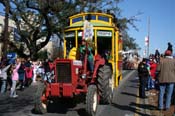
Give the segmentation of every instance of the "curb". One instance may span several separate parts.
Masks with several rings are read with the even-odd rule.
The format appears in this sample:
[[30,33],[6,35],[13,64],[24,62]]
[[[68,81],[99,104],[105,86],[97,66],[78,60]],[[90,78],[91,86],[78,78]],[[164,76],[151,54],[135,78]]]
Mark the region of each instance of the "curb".
[[[151,116],[151,111],[149,109],[145,108],[138,107],[137,106],[136,111],[138,111],[143,114],[150,115]],[[136,103],[139,104],[143,104],[146,105],[144,104],[149,105],[148,98],[144,99],[138,97],[137,99],[136,97]],[[137,113],[135,113],[134,116],[141,116]],[[137,93],[138,95],[138,92]]]
[[[151,111],[149,109],[145,108],[145,112],[144,110],[145,114],[150,115],[151,115]],[[149,105],[148,98],[147,98],[145,99],[144,100],[144,104]]]
[[[152,116],[151,115],[151,111],[147,108],[141,108],[139,107],[135,109],[138,111],[140,111],[140,113],[144,114]],[[144,99],[137,97],[136,99],[136,103],[139,104],[149,105],[149,103],[148,98]],[[137,96],[139,96],[139,91],[137,88]],[[134,116],[139,116],[139,114],[137,113],[135,113]]]

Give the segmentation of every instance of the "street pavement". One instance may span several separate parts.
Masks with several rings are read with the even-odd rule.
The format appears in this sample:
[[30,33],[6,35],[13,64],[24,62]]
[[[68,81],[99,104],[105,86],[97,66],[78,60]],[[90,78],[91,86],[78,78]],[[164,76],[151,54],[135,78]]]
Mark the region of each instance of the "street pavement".
[[[110,105],[99,105],[98,109],[97,116],[150,116],[151,110],[153,106],[148,104],[149,103],[148,99],[140,99],[138,96],[138,81],[137,72],[134,70],[127,70],[129,71],[124,71],[123,78],[124,79],[120,82],[120,86],[116,89],[115,88],[113,103]],[[4,94],[0,94],[0,116],[42,116],[33,113],[34,100],[34,96],[36,92],[37,83],[33,84],[27,88],[26,87],[24,91],[17,91],[19,96],[19,97],[15,99],[9,97],[9,91],[8,91]],[[76,104],[68,103],[71,101],[58,101],[55,103],[51,104],[49,112],[43,115],[44,116],[83,116],[86,114],[85,110],[85,106],[84,102],[81,102]]]

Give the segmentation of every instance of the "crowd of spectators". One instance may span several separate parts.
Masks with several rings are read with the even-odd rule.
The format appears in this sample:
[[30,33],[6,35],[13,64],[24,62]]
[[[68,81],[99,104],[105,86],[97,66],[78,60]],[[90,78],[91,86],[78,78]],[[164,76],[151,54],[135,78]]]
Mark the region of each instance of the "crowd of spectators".
[[18,97],[16,90],[21,90],[21,91],[25,90],[25,88],[30,86],[33,82],[34,85],[37,81],[37,76],[41,77],[43,80],[47,80],[46,73],[51,72],[51,71],[53,68],[52,62],[46,59],[47,60],[42,61],[36,60],[31,60],[29,57],[28,59],[22,58],[17,58],[12,62],[10,61],[6,58],[2,58],[0,62],[0,93],[2,94],[8,91],[9,89],[10,93],[10,97],[14,98]]
[[[150,58],[143,58],[142,63],[141,61],[138,67],[138,74],[140,82],[139,91],[140,89],[139,94],[141,98],[147,98],[148,95],[145,94],[145,91],[150,91],[148,90],[156,89],[158,92],[158,100],[157,109],[161,111],[165,110],[167,111],[169,110],[173,100],[175,99],[174,94],[175,94],[174,90],[175,76],[175,58],[173,58],[173,50],[172,45],[169,41],[167,48],[163,54],[160,54],[158,50],[155,51],[155,54],[152,54],[148,57]],[[155,93],[151,93],[149,94],[156,95]]]

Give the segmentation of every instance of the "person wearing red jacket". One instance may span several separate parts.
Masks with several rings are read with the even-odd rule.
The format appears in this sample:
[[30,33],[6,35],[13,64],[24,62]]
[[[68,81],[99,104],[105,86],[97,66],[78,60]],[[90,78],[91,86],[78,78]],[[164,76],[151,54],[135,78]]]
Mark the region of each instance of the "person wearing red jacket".
[[152,57],[150,60],[150,74],[152,81],[151,88],[153,88],[154,90],[155,86],[156,76],[156,71],[157,65],[154,59]]

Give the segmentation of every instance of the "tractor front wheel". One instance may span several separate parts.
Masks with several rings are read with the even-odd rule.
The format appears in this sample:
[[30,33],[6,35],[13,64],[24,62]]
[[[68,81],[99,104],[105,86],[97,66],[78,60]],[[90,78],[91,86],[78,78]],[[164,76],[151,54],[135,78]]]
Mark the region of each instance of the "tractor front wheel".
[[112,70],[110,66],[111,65],[103,65],[105,66],[101,66],[98,70],[97,76],[98,86],[100,98],[100,101],[104,104],[110,104],[112,101],[113,96],[114,80],[112,77],[113,77],[112,74]]
[[46,88],[45,84],[40,82],[38,85],[37,90],[35,97],[35,104],[34,109],[35,113],[39,114],[43,114],[47,112],[47,108],[48,102],[46,101],[48,101],[45,94],[46,90]]
[[91,116],[95,116],[96,112],[97,112],[98,100],[97,87],[94,85],[89,85],[88,87],[88,91],[86,97],[86,109],[87,113]]

